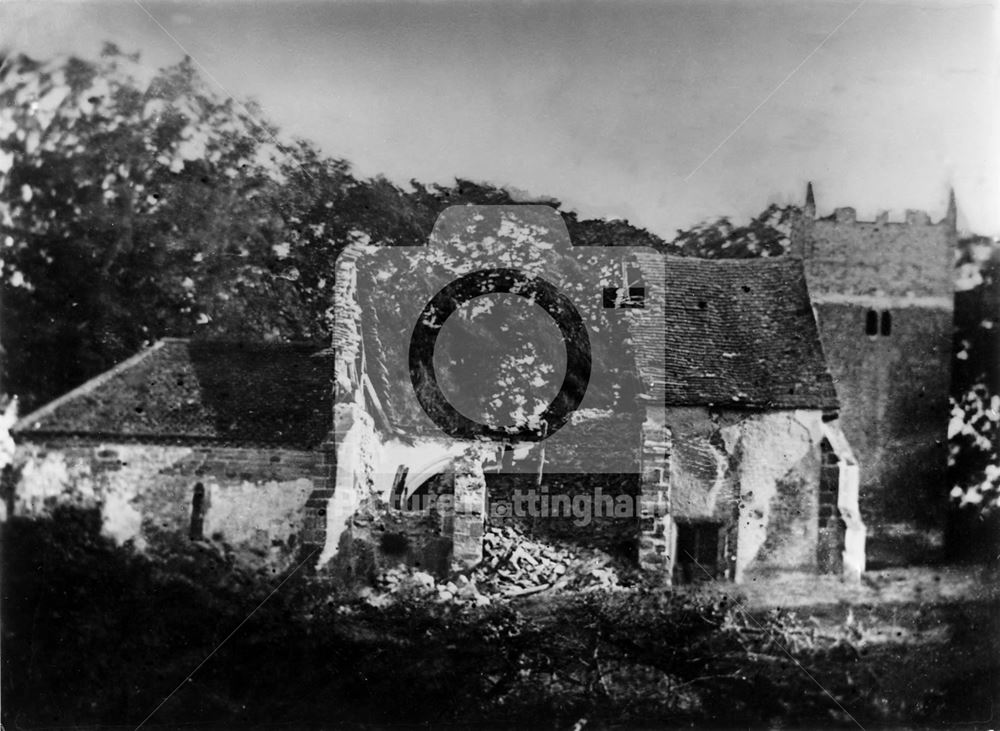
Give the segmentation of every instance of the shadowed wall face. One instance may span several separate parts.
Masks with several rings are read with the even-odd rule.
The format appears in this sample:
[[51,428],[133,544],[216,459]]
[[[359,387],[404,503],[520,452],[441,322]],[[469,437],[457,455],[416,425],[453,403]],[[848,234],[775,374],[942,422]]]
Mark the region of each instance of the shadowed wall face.
[[[871,566],[888,565],[931,559],[940,547],[940,535],[947,497],[947,422],[951,351],[951,311],[916,307],[884,308],[879,311],[879,332],[867,335],[868,306],[847,304],[818,304],[817,313],[821,335],[842,405],[841,416],[845,431],[861,465],[861,511],[869,530],[868,554]],[[881,335],[882,312],[892,313],[890,335]]]
[[869,566],[899,565],[935,559],[940,551],[947,498],[947,432],[953,321],[952,261],[956,244],[954,200],[945,219],[933,225],[922,212],[908,211],[905,222],[889,222],[885,216],[875,221],[856,221],[853,209],[841,208],[828,218],[815,220],[815,208],[810,197],[802,214],[792,225],[792,252],[803,259],[824,350],[841,405],[843,428],[860,462],[861,511],[869,530],[868,551]]

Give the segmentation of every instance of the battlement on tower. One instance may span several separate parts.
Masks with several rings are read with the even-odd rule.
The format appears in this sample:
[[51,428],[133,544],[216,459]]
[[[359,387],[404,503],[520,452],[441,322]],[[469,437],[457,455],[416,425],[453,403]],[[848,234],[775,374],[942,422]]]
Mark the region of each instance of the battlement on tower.
[[888,212],[883,212],[873,220],[859,220],[853,207],[838,207],[829,216],[817,217],[811,184],[807,190],[806,203],[792,221],[790,255],[803,259],[811,293],[816,297],[837,296],[933,298],[946,302],[952,298],[952,261],[957,240],[955,199],[952,193],[945,217],[935,223],[925,211],[907,210],[903,221],[891,221]]
[[839,207],[834,209],[833,213],[821,220],[830,221],[840,224],[868,225],[875,226],[902,226],[906,227],[935,226],[947,223],[947,217],[937,223],[933,223],[929,214],[923,210],[915,209],[906,209],[903,221],[890,221],[891,212],[883,211],[873,220],[869,221],[857,219],[856,209],[852,207]]

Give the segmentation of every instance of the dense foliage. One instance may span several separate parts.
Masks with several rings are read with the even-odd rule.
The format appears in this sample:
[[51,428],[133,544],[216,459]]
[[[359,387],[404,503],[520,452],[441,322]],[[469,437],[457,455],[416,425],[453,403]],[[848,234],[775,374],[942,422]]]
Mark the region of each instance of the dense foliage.
[[[901,665],[938,649],[913,647],[906,656],[856,644],[857,630],[845,624],[835,637],[821,638],[812,626],[784,613],[749,615],[730,600],[654,592],[573,594],[539,603],[508,603],[479,608],[408,599],[380,608],[338,593],[303,570],[289,577],[239,570],[224,554],[199,543],[179,541],[159,555],[141,556],[100,536],[99,515],[64,507],[50,520],[15,519],[5,525],[6,539],[20,550],[3,554],[3,723],[10,728],[104,724],[136,726],[168,698],[149,721],[150,727],[225,727],[282,724],[296,728],[362,724],[447,723],[567,728],[585,718],[593,729],[623,722],[757,726],[784,724],[812,726],[852,725],[847,712],[865,726],[909,719],[967,719],[973,709],[988,707],[988,683],[950,691],[939,680],[925,691],[896,687]],[[968,672],[987,673],[996,665],[988,612],[971,608],[952,618],[957,634],[949,650],[955,683]],[[925,620],[939,627],[940,615]]]

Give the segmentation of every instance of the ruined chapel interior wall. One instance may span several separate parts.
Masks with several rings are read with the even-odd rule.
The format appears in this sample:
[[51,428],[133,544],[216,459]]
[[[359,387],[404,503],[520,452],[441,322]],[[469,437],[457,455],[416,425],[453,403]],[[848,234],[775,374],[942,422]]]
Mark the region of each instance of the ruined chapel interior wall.
[[328,466],[323,452],[276,449],[252,449],[126,444],[90,444],[68,441],[19,444],[17,462],[20,471],[15,510],[18,514],[43,515],[58,503],[100,508],[104,533],[119,543],[130,541],[142,550],[165,533],[189,535],[195,486],[200,483],[204,490],[203,538],[227,544],[251,561],[265,558],[283,563],[292,559],[303,541],[305,505],[311,493],[326,486]]

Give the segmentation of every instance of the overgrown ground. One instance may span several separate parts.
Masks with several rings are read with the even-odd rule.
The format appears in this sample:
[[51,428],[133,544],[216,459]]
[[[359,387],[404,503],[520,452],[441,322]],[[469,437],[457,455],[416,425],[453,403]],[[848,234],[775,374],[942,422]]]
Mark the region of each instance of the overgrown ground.
[[271,728],[387,727],[408,723],[569,729],[585,718],[587,729],[646,725],[774,727],[879,726],[988,728],[998,697],[1000,622],[995,601],[834,605],[808,610],[743,609],[727,597],[648,590],[572,593],[476,606],[426,601],[410,595],[382,608],[338,592],[297,573],[255,611],[283,576],[243,573],[219,555],[182,541],[154,562],[102,540],[96,515],[64,510],[52,521],[13,520],[4,525],[3,664],[3,722],[7,728],[136,726],[157,709],[144,727],[224,728],[261,726]]

